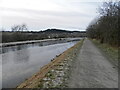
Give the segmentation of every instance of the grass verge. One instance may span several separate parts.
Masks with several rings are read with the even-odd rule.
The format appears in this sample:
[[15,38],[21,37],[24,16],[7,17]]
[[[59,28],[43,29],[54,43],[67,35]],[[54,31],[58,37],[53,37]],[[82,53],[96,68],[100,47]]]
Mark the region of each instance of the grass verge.
[[105,44],[101,44],[99,40],[94,39],[90,39],[99,49],[100,47],[100,49],[112,62],[113,64],[114,62],[114,65],[118,66],[118,48],[110,46],[110,45],[103,43]]

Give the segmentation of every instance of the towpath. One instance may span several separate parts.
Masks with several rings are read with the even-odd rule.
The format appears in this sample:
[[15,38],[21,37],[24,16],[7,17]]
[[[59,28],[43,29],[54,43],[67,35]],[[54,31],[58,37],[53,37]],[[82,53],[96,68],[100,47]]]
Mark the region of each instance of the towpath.
[[86,39],[83,43],[83,45],[78,56],[73,65],[72,72],[69,80],[68,81],[68,87],[73,88],[118,88],[118,71],[117,67],[113,67],[115,66],[111,63],[109,61],[100,51],[90,40]]

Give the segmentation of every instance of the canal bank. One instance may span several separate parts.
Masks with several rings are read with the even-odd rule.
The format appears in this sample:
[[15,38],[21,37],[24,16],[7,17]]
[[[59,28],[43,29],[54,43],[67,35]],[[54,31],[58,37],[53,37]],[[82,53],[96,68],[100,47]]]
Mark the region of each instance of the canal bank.
[[50,42],[48,43],[53,42],[57,42],[55,43],[62,42],[63,43],[73,41],[78,41],[82,38],[60,38],[56,39],[51,39],[37,40],[24,41],[18,42],[14,42],[4,43],[0,43],[0,49],[2,46],[2,48],[6,47],[19,45],[32,44],[39,43],[43,43],[48,42],[46,43]]
[[71,68],[73,62],[74,64],[75,60],[75,59],[77,55],[77,51],[78,53],[82,45],[83,40],[82,40],[76,44],[72,47],[65,51],[61,54],[58,56],[55,57],[57,58],[52,59],[50,63],[41,68],[39,72],[35,74],[24,82],[18,86],[16,87],[19,88],[53,88],[66,87],[66,84],[65,84],[68,78],[69,78],[69,73],[71,72],[69,72]]

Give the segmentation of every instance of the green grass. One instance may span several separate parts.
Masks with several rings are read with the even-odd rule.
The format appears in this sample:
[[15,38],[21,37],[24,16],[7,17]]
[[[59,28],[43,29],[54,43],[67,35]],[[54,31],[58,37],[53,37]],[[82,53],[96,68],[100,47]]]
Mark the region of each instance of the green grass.
[[118,48],[117,47],[113,47],[108,44],[104,44],[106,43],[102,44],[98,41],[100,40],[92,39],[94,40],[91,40],[94,44],[102,50],[108,57],[112,59],[115,64],[117,65],[118,61]]

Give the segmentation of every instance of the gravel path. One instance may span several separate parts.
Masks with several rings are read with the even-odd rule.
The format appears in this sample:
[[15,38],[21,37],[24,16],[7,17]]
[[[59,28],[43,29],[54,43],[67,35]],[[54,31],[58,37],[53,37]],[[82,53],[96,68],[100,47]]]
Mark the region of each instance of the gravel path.
[[94,46],[94,45],[90,40],[86,39],[83,43],[83,45],[77,58],[75,63],[73,65],[73,70],[71,71],[71,75],[69,80],[68,81],[68,87],[73,88],[118,88],[118,71],[117,67],[113,67],[115,66],[107,60],[108,59],[104,56],[102,54],[96,46]]

